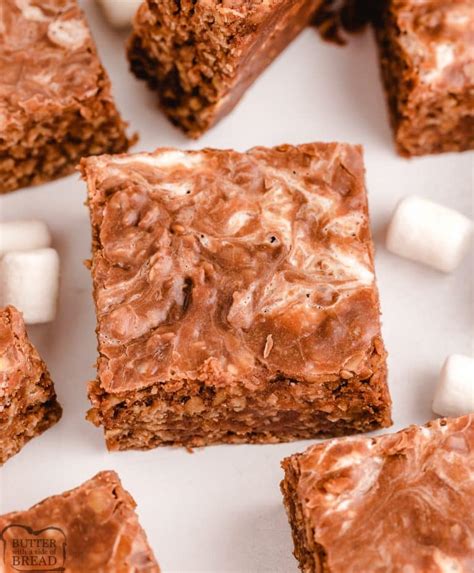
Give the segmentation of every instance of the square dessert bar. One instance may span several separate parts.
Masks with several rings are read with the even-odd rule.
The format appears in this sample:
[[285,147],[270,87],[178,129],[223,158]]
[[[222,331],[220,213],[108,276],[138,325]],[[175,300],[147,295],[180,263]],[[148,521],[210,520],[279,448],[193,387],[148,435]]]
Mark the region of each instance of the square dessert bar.
[[[28,510],[10,513],[0,517],[0,539],[3,543],[3,551],[0,555],[0,570],[9,573],[20,571],[65,571],[69,573],[160,573],[159,567],[135,512],[136,503],[128,492],[124,490],[116,473],[112,471],[104,471],[73,490],[46,499]],[[18,547],[26,548],[23,553],[19,553]]]
[[379,47],[381,66],[397,148],[402,155],[410,156],[451,151],[462,151],[474,148],[474,65],[473,46],[474,12],[471,0],[389,0],[379,3],[375,20],[375,29]]
[[157,91],[161,107],[175,125],[181,127],[191,138],[199,136],[233,109],[247,89],[259,75],[297,35],[308,23],[323,0],[228,0],[217,2],[206,0],[146,0],[140,7],[135,17],[132,36],[129,41],[128,54],[132,70],[138,78],[146,80],[150,88]]
[[4,463],[15,454],[31,439],[41,434],[60,419],[62,410],[57,401],[53,383],[45,364],[28,338],[22,316],[14,307],[0,308],[0,464]]
[[315,445],[304,452],[285,459],[281,464],[286,474],[281,486],[292,530],[296,557],[303,573],[379,573],[455,571],[459,573],[472,572],[474,525],[472,506],[474,494],[474,414],[458,418],[440,419],[423,426],[412,426],[394,434],[372,438],[358,437],[337,439]]
[[112,153],[125,151],[130,143],[125,134],[125,125],[118,113],[111,94],[110,81],[100,62],[85,19],[75,0],[36,0],[32,1],[2,0],[0,12],[0,194],[25,186],[40,183],[72,172],[80,157],[107,152]]
[[374,273],[361,147],[320,143],[293,147],[255,148],[245,153],[207,149],[199,152],[160,149],[156,153],[88,158],[82,161],[83,176],[87,179],[93,238],[92,272],[98,324],[98,378],[90,385],[91,421],[104,427],[109,449],[148,448],[164,444],[199,446],[217,442],[273,442],[370,430],[390,424],[390,400],[386,382],[386,355],[380,334],[379,305]]

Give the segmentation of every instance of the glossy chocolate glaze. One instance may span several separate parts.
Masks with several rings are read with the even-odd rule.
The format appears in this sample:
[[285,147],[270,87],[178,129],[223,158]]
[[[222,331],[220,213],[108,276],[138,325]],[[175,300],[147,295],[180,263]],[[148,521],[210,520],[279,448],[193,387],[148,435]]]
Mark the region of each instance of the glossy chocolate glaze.
[[369,228],[361,148],[342,144],[310,144],[297,147],[255,148],[244,154],[228,151],[183,152],[166,148],[151,154],[89,158],[82,165],[89,187],[89,202],[94,235],[93,279],[98,319],[100,384],[108,392],[135,390],[166,380],[198,379],[224,385],[244,380],[250,387],[273,375],[308,381],[351,376],[353,372],[369,378],[368,363],[376,337],[381,347],[378,299],[374,278],[372,245]]
[[101,88],[103,69],[98,59],[95,47],[83,15],[75,0],[2,0],[0,12],[0,133],[4,130],[22,132],[25,120],[33,115],[45,117],[54,110],[73,105],[77,102],[96,96]]
[[[282,484],[293,527],[297,554],[301,557],[304,571],[329,571],[333,573],[373,573],[381,571],[412,573],[445,573],[449,571],[464,573],[472,571],[474,564],[474,519],[472,509],[474,494],[474,414],[459,418],[435,420],[424,426],[412,426],[395,434],[371,438],[354,437],[327,441],[285,460],[286,480]],[[315,565],[312,569],[310,552]]]
[[397,14],[397,23],[401,31],[400,44],[406,54],[411,66],[417,69],[423,86],[440,92],[464,90],[468,86],[474,87],[474,57],[472,48],[474,44],[474,9],[470,0],[452,0],[448,2],[441,2],[437,0],[396,0],[391,3]]
[[[0,517],[0,530],[6,543],[12,539],[51,539],[55,541],[58,564],[62,564],[62,556],[65,555],[64,566],[65,573],[159,573],[160,570],[147,541],[145,533],[139,523],[135,510],[136,504],[128,492],[124,490],[116,473],[112,471],[104,471],[73,490],[46,499],[26,511],[13,512]],[[7,563],[5,573],[13,573],[14,569]]]

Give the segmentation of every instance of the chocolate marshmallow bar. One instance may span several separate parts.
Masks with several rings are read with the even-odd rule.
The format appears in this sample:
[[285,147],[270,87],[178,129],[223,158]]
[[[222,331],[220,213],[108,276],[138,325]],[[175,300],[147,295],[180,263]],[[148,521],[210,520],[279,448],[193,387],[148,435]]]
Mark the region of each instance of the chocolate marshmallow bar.
[[247,89],[259,75],[299,33],[311,19],[323,0],[227,0],[220,2],[205,0],[146,0],[140,7],[135,17],[133,31],[128,48],[128,54],[132,70],[138,78],[146,80],[150,88],[157,91],[161,107],[175,125],[181,127],[191,138],[199,136],[233,109]]
[[43,182],[70,173],[81,157],[107,152],[112,153],[125,151],[130,143],[125,134],[125,125],[118,113],[111,94],[110,81],[100,62],[85,19],[75,0],[2,0],[0,11],[0,193]]
[[380,55],[381,66],[397,148],[402,155],[409,156],[474,149],[474,63],[473,46],[474,12],[471,0],[389,0],[378,4],[375,26]]
[[15,573],[19,571],[65,571],[69,573],[159,573],[160,570],[135,511],[136,504],[130,494],[124,490],[116,473],[111,471],[103,471],[77,488],[59,495],[48,498],[28,510],[10,513],[0,517],[0,540],[4,548],[0,555],[0,570],[5,573]]
[[282,462],[286,474],[281,486],[293,533],[296,557],[303,573],[333,573],[428,572],[455,571],[459,573],[470,573],[473,564],[474,518],[472,503],[474,496],[474,414],[454,419],[440,419],[423,426],[412,426],[395,434],[369,438],[359,437],[338,439],[315,445],[302,454],[293,455]]
[[260,147],[241,154],[230,150],[181,151],[161,148],[156,153],[88,158],[82,161],[83,176],[87,179],[93,238],[92,272],[96,310],[99,357],[97,380],[90,385],[91,421],[103,427],[109,449],[150,448],[160,445],[200,446],[220,442],[266,443],[371,430],[390,424],[390,400],[386,382],[386,355],[380,331],[378,294],[375,281],[362,152],[359,146],[317,143],[298,146]]
[[22,316],[14,307],[0,308],[0,465],[16,454],[31,439],[39,435],[56,423],[61,418],[62,410],[57,401],[53,383],[45,364],[28,338]]

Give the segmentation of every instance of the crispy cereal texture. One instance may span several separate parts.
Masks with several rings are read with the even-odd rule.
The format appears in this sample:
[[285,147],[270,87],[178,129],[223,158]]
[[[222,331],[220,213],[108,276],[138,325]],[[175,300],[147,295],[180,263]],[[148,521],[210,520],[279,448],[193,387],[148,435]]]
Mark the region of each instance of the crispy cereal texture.
[[390,424],[390,401],[386,381],[386,355],[381,335],[361,147],[340,144],[310,144],[272,148],[255,148],[246,153],[212,150],[189,153],[165,148],[152,153],[84,159],[82,169],[88,185],[93,239],[92,269],[99,349],[98,378],[90,385],[89,394],[93,406],[88,419],[103,427],[109,449],[148,448],[166,444],[192,447],[221,442],[274,442],[371,430]]
[[[6,573],[15,573],[19,568],[10,568],[12,555],[7,551],[14,539],[23,539],[27,542],[31,538],[54,541],[53,552],[47,551],[56,558],[55,567],[64,567],[65,573],[161,573],[135,511],[136,503],[129,493],[123,488],[117,474],[112,471],[103,471],[77,488],[46,499],[28,510],[11,513],[0,517],[0,532],[6,552],[0,556],[0,569]],[[1,568],[2,558],[6,561],[3,564],[6,569]]]
[[270,0],[219,2],[204,0],[183,0],[178,3],[173,0],[148,0],[140,6],[134,21],[133,33],[128,43],[128,55],[133,73],[139,78],[147,81],[150,88],[157,91],[160,105],[171,121],[182,129],[191,137],[198,137],[233,109],[247,89],[259,75],[308,23],[316,10],[321,4],[321,0]]
[[380,3],[375,20],[375,28],[379,48],[381,67],[397,149],[404,157],[445,152],[474,149],[474,63],[472,53],[472,30],[474,26],[474,13],[471,0],[453,0],[445,2],[437,0],[391,0]]
[[461,573],[469,573],[472,569],[472,541],[474,537],[474,520],[471,506],[474,495],[474,414],[458,418],[440,419],[423,426],[412,426],[394,434],[369,438],[355,437],[327,441],[283,460],[282,464],[285,474],[281,487],[293,535],[295,554],[303,573],[377,573],[383,571],[439,572],[448,569]]
[[62,410],[57,401],[53,383],[45,364],[28,338],[21,313],[12,306],[0,309],[0,466],[17,453],[31,439],[39,435],[56,423],[61,418]]
[[0,21],[0,194],[23,187],[40,183],[71,173],[81,157],[107,152],[112,153],[126,151],[131,143],[125,133],[126,124],[121,120],[112,97],[110,81],[101,64],[85,18],[75,0],[36,0],[33,7],[29,2],[20,3],[13,0],[2,0]]

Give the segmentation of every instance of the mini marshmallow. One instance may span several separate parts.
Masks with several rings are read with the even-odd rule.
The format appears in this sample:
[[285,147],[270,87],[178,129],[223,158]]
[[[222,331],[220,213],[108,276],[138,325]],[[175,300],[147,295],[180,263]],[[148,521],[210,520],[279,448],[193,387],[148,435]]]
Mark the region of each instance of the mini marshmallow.
[[51,246],[51,236],[48,227],[43,221],[37,220],[20,220],[16,221],[0,222],[0,257],[10,251],[19,251],[37,249]]
[[474,358],[463,355],[455,354],[449,356],[446,360],[442,368],[438,385],[435,394],[433,402],[433,411],[438,414],[444,416],[459,416],[474,412]]
[[142,1],[143,0],[97,0],[100,5],[107,20],[114,28],[125,28],[131,26],[135,14]]
[[13,305],[22,312],[26,324],[32,324],[49,322],[55,319],[59,284],[59,255],[53,248],[45,248],[29,251],[16,251],[7,253],[0,261],[0,306]]
[[411,196],[402,200],[398,205],[393,216],[387,233],[386,246],[388,250],[398,255],[430,266],[445,272],[451,272],[457,267],[469,248],[473,225],[471,220],[454,210],[416,196]]

